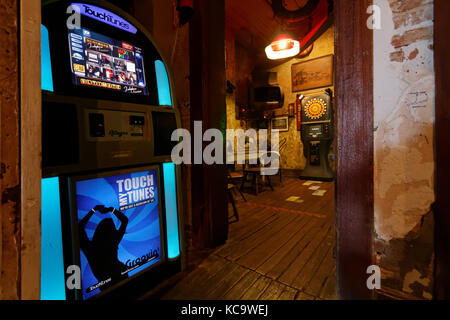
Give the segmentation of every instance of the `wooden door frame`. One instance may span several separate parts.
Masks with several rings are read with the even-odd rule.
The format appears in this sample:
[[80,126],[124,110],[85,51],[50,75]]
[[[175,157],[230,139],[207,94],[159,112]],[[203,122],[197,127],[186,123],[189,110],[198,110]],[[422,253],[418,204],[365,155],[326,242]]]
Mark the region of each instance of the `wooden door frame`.
[[41,4],[37,1],[14,0],[2,7],[6,32],[1,37],[8,50],[5,56],[5,68],[9,81],[5,83],[1,107],[2,111],[0,125],[0,161],[2,165],[0,177],[1,181],[0,188],[2,200],[0,207],[0,299],[17,299],[36,300],[40,299],[40,270],[41,226],[40,222],[41,202],[41,103],[40,70],[40,40]]
[[336,191],[335,195],[336,243],[337,248],[336,259],[337,292],[339,299],[372,299],[374,293],[366,287],[367,276],[366,270],[374,261],[372,248],[374,221],[374,165],[373,124],[374,114],[373,91],[373,30],[368,28],[366,22],[368,18],[367,8],[372,4],[372,0],[361,0],[355,1],[335,0],[335,67],[336,129],[335,145],[337,146]]
[[450,110],[448,107],[448,92],[450,92],[450,83],[448,80],[450,73],[450,63],[448,59],[450,55],[450,46],[447,40],[450,29],[450,1],[446,0],[435,0],[434,5],[434,54],[436,86],[435,113],[435,159],[436,163],[435,178],[435,185],[436,199],[433,209],[435,216],[435,253],[436,257],[435,266],[435,298],[440,299],[450,299],[450,218],[450,165],[450,154],[449,150],[450,140]]
[[8,50],[2,55],[1,68],[4,77],[8,79],[0,84],[0,156],[1,169],[0,174],[0,191],[1,195],[0,210],[0,299],[20,299],[20,291],[18,284],[20,277],[20,239],[19,235],[20,229],[20,145],[19,80],[18,73],[19,69],[18,48],[19,29],[18,24],[18,0],[8,2],[8,7],[3,0],[0,8],[3,21],[0,32],[0,40]]
[[42,126],[41,117],[41,49],[41,1],[32,1],[20,0],[20,135],[21,139],[20,146],[21,153],[20,158],[21,182],[21,241],[20,245],[21,259],[20,263],[21,273],[20,299],[40,300],[41,258],[41,181],[42,177],[41,158],[41,130]]

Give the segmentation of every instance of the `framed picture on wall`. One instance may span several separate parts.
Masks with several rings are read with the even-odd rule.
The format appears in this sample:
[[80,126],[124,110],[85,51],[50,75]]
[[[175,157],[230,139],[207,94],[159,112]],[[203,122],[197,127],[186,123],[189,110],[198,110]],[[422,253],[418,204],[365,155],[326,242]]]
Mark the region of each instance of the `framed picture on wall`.
[[298,63],[291,65],[292,88],[292,92],[302,91],[324,87],[331,86],[333,85],[333,54],[325,56]]
[[288,131],[289,131],[289,117],[287,116],[283,116],[285,117],[278,117],[271,119],[271,130]]

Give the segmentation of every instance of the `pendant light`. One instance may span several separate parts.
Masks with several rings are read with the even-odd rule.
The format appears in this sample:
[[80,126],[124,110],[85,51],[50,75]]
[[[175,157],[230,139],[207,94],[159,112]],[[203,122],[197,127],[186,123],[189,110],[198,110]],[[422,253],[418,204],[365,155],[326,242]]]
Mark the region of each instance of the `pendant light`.
[[269,59],[274,60],[278,59],[282,59],[295,56],[295,55],[299,54],[300,50],[300,42],[292,38],[286,34],[281,34],[269,45],[265,49],[266,54]]

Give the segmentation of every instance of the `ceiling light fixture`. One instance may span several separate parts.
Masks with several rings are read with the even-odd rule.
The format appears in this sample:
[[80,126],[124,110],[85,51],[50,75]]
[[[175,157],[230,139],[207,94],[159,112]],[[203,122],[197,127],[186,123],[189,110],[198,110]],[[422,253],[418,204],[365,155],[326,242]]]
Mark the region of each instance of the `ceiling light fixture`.
[[291,37],[285,34],[282,34],[276,38],[270,45],[265,48],[265,51],[268,58],[272,60],[281,59],[295,56],[295,55],[299,54],[300,50],[300,42],[291,38]]

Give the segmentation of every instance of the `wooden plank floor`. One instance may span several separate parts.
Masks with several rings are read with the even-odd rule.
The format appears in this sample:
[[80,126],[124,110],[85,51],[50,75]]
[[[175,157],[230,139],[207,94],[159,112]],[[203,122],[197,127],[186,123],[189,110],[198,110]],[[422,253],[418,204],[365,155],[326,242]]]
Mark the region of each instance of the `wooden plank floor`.
[[[335,245],[334,218],[334,184],[326,182],[304,185],[305,181],[297,179],[285,179],[282,185],[276,183],[274,192],[267,188],[257,196],[246,192],[247,203],[236,193],[237,206],[241,220],[230,224],[229,239],[226,244],[216,249],[195,269],[164,294],[161,299],[206,299],[210,300],[221,299],[235,300],[239,299],[262,300],[293,300],[336,299],[334,249]],[[327,192],[322,196],[314,195],[311,186]],[[291,197],[299,197],[294,201],[286,201]],[[232,213],[230,204],[230,217]]]

